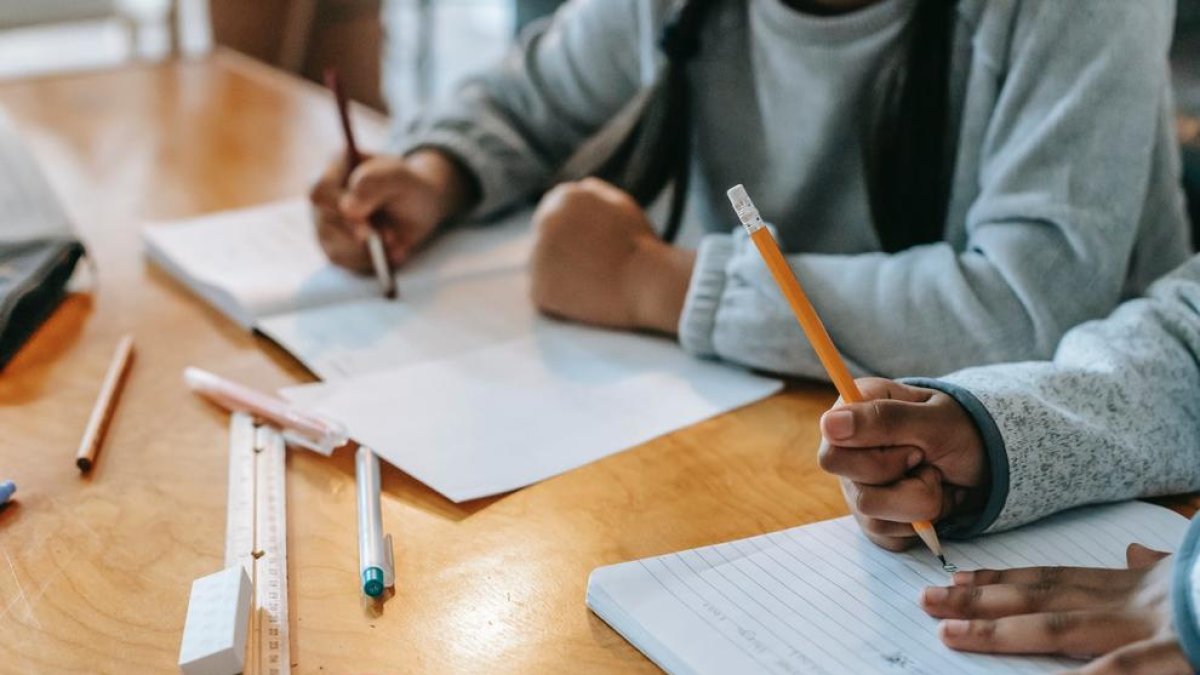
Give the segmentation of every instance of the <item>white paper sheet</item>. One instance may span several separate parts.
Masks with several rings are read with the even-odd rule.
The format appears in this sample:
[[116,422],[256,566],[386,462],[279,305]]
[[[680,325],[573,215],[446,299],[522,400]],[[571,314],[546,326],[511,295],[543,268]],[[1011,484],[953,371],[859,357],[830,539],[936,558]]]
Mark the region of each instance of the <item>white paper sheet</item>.
[[[926,550],[893,555],[869,543],[849,517],[733,542],[601,568],[592,573],[588,590],[588,606],[661,667],[672,673],[1052,673],[1075,664],[1063,659],[974,655],[955,652],[943,646],[936,636],[936,620],[923,613],[917,601],[924,586],[948,584],[948,576]],[[1069,511],[1025,528],[964,543],[944,541],[947,559],[964,569],[1060,565],[1123,568],[1126,545],[1135,541],[1162,550],[1174,550],[1184,535],[1188,520],[1164,508],[1138,502]]]
[[243,327],[249,329],[261,318],[281,313],[381,295],[379,284],[373,277],[358,276],[331,264],[321,250],[315,236],[309,203],[297,199],[257,207],[208,215],[194,219],[148,226],[143,232],[147,256]]
[[528,299],[526,275],[510,271],[428,283],[405,283],[398,300],[372,299],[349,302],[267,318],[258,323],[259,330],[284,347],[321,379],[331,382],[417,363],[445,358],[530,335],[537,315]]
[[537,319],[531,335],[445,360],[424,363],[335,383],[303,386],[282,390],[284,396],[309,410],[345,422],[354,439],[373,448],[384,459],[456,502],[510,491],[550,477],[779,391],[782,383],[721,364],[693,359],[668,340],[588,329]]

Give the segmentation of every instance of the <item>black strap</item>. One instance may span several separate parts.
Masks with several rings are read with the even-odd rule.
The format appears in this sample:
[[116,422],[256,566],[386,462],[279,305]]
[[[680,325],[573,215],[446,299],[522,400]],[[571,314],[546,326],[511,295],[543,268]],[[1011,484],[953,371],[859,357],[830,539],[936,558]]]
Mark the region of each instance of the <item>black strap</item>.
[[673,136],[672,142],[662,144],[662,150],[671,154],[673,165],[670,172],[672,191],[669,214],[661,237],[671,243],[677,238],[682,222],[691,175],[692,122],[688,65],[701,49],[700,35],[707,12],[717,0],[687,0],[664,26],[660,40],[660,46],[670,63],[666,85],[669,104],[666,113]]

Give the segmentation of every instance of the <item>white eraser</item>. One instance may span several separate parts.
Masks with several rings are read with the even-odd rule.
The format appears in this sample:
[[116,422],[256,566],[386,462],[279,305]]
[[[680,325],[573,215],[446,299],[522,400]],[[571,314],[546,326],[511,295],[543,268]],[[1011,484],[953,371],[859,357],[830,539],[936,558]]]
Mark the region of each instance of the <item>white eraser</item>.
[[252,584],[243,566],[237,565],[195,580],[192,586],[179,657],[179,669],[187,675],[235,675],[243,671],[252,594]]

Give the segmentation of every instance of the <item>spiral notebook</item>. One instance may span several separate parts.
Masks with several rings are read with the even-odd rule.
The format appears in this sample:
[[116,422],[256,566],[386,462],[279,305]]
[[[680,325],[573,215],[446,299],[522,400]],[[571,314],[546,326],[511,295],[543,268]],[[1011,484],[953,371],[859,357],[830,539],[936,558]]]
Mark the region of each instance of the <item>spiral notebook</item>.
[[[919,592],[926,586],[948,584],[948,576],[926,550],[893,555],[866,541],[851,518],[847,517],[756,537],[597,569],[588,581],[587,606],[665,671],[678,674],[727,673],[902,673],[1045,673],[1079,665],[1066,659],[979,655],[955,652],[943,646],[936,636],[936,622],[918,607]],[[1161,550],[1175,550],[1189,521],[1170,510],[1140,502],[1074,509],[1021,529],[964,542],[945,542],[946,557],[962,569],[1003,568],[1049,565],[1123,567],[1126,545],[1134,541]]]

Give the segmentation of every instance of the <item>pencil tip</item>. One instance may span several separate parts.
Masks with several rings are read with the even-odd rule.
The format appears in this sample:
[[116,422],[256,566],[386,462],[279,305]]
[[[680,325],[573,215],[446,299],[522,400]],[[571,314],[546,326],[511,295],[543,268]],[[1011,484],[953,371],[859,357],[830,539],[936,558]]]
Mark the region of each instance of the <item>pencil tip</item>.
[[957,566],[947,561],[944,555],[940,554],[936,554],[936,556],[941,563],[944,571],[952,574],[958,570]]

